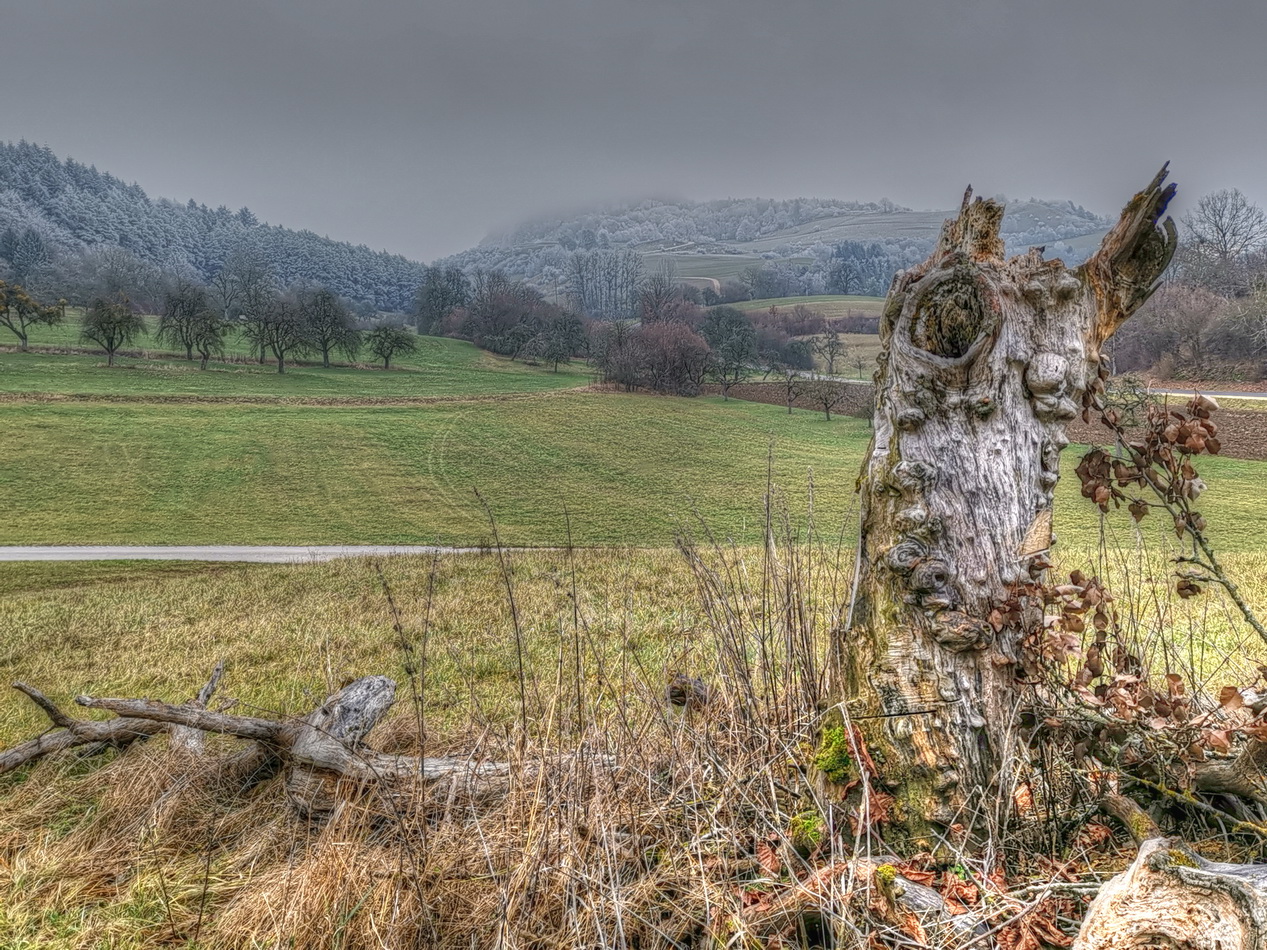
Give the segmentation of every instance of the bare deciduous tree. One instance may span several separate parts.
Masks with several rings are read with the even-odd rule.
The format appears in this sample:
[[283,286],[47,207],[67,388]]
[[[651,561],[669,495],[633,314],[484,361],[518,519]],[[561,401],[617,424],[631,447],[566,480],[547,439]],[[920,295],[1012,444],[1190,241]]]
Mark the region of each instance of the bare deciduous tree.
[[14,333],[18,337],[20,351],[27,351],[29,346],[29,332],[31,327],[39,325],[51,326],[63,322],[66,300],[61,300],[57,306],[44,306],[32,298],[23,287],[0,280],[0,324]]
[[1263,247],[1267,242],[1267,214],[1237,189],[1224,189],[1201,197],[1193,208],[1183,216],[1182,221],[1191,241],[1223,263]]
[[106,351],[109,366],[112,368],[117,350],[144,334],[146,330],[144,319],[134,311],[125,297],[119,297],[113,300],[97,299],[84,315],[81,325],[81,340],[94,343]]
[[195,344],[199,332],[197,324],[204,321],[204,316],[211,306],[206,289],[189,280],[179,279],[164,296],[163,307],[156,334],[158,342],[185,349],[185,359],[192,361]]
[[417,336],[401,325],[383,324],[373,329],[366,335],[365,344],[372,355],[377,359],[381,359],[385,370],[389,369],[392,358],[399,354],[416,352],[417,346]]
[[345,304],[329,290],[323,288],[300,293],[298,301],[301,316],[307,326],[309,339],[314,350],[321,354],[323,367],[329,369],[331,354],[336,351],[353,360],[361,345],[361,336],[354,323],[353,316]]
[[824,412],[826,421],[831,421],[831,412],[843,403],[848,394],[850,384],[840,380],[828,377],[817,377],[810,380],[805,390],[805,395],[816,407]]
[[253,323],[259,344],[264,349],[272,353],[277,362],[278,374],[285,373],[285,360],[309,351],[312,346],[310,331],[297,303],[293,300],[277,299],[270,304],[258,320]]
[[847,352],[847,344],[834,324],[830,323],[826,326],[824,333],[814,344],[815,352],[824,360],[828,375],[834,375],[836,360],[842,358]]
[[789,367],[785,367],[780,372],[780,379],[785,391],[786,405],[788,413],[792,413],[795,401],[800,397],[808,392],[812,385],[812,381],[805,375],[804,371]]

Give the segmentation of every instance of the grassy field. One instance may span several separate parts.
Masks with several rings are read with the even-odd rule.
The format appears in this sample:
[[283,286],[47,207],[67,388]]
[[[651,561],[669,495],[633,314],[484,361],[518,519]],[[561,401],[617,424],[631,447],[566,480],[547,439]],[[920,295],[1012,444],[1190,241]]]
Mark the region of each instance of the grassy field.
[[[788,311],[800,304],[830,319],[862,314],[870,316],[879,315],[882,311],[884,298],[852,295],[821,295],[813,296],[755,300],[740,302],[732,305],[741,310],[753,313],[768,311],[772,307]],[[837,358],[835,374],[869,380],[874,371],[876,358],[882,348],[877,334],[847,333],[843,335],[847,349],[843,356]],[[816,355],[817,370],[826,371],[826,364]]]
[[473,492],[480,490],[496,513],[504,541],[522,545],[556,545],[566,540],[565,507],[578,543],[667,544],[696,508],[715,531],[755,540],[771,443],[777,481],[803,494],[813,469],[822,517],[840,519],[851,502],[853,478],[868,437],[865,423],[850,418],[826,423],[812,413],[781,414],[777,407],[714,399],[687,400],[617,394],[563,393],[552,395],[456,400],[405,408],[160,405],[0,403],[0,430],[9,449],[0,460],[0,488],[12,505],[3,532],[4,543],[144,542],[307,543],[364,541],[478,544],[490,538],[488,520]]
[[[801,512],[812,472],[817,516],[824,530],[852,530],[853,483],[870,435],[865,422],[848,417],[825,421],[816,413],[714,398],[692,400],[598,392],[445,401],[418,407],[207,406],[0,403],[0,428],[8,451],[0,459],[0,490],[9,505],[2,538],[8,544],[109,543],[486,543],[492,535],[476,489],[489,501],[505,543],[534,546],[562,545],[569,520],[577,544],[665,545],[697,516],[716,533],[749,543],[759,539],[769,457],[775,484],[790,494]],[[1201,472],[1212,485],[1201,506],[1227,549],[1252,550],[1261,547],[1260,463],[1221,459],[1202,460]],[[1098,529],[1093,510],[1078,497],[1075,478],[1061,481],[1059,519],[1070,540],[1089,541]],[[1075,454],[1066,452],[1066,469],[1077,463]]]
[[[369,562],[353,560],[307,565],[205,565],[196,570],[140,563],[46,565],[33,572],[24,565],[0,564],[0,676],[43,684],[67,701],[72,691],[181,697],[195,688],[220,658],[226,658],[235,696],[258,708],[291,712],[334,689],[346,678],[376,672],[399,677],[404,659],[380,581]],[[548,672],[559,650],[559,619],[568,614],[574,569],[597,670],[616,664],[643,671],[655,682],[669,665],[689,666],[698,659],[696,629],[705,621],[693,600],[693,581],[680,554],[672,550],[635,552],[596,550],[573,561],[561,551],[513,554],[513,579],[532,675]],[[455,727],[473,717],[503,722],[515,712],[510,687],[517,667],[513,628],[495,555],[462,555],[439,559],[433,583],[430,559],[410,557],[385,560],[384,569],[404,626],[416,637],[429,622],[428,707],[438,725]],[[0,748],[38,728],[29,705],[17,694],[0,696]]]
[[[715,280],[722,283],[737,280],[744,270],[751,267],[758,267],[768,262],[757,254],[747,255],[715,254],[661,254],[652,253],[643,255],[645,269],[652,273],[665,262],[672,263],[678,278],[695,282],[702,280]],[[798,264],[810,264],[813,259],[809,257],[786,258],[785,263]]]
[[[477,796],[441,789],[403,816],[357,798],[326,823],[296,820],[281,775],[248,787],[225,759],[242,744],[208,740],[209,757],[173,752],[161,738],[115,754],[51,758],[0,777],[0,945],[17,949],[178,946],[219,950],[289,946],[301,950],[491,946],[503,918],[525,935],[522,946],[607,946],[612,914],[590,921],[612,902],[633,922],[650,919],[675,933],[721,912],[738,919],[741,891],[782,886],[739,865],[754,840],[774,840],[817,819],[810,799],[778,793],[798,780],[794,760],[810,755],[815,696],[800,694],[805,668],[783,666],[787,617],[818,651],[847,600],[849,552],[830,547],[794,571],[770,570],[760,549],[705,555],[694,567],[673,551],[513,552],[508,562],[517,611],[511,612],[499,559],[490,555],[390,560],[382,566],[398,612],[394,617],[373,564],[356,560],[318,565],[211,567],[193,574],[167,566],[57,564],[15,581],[16,565],[0,566],[0,673],[30,682],[68,710],[74,693],[180,699],[194,693],[216,661],[227,661],[220,692],[240,715],[302,715],[351,677],[384,673],[401,683],[395,715],[370,737],[374,748],[395,752],[525,758],[539,769],[501,794]],[[1244,636],[1214,595],[1181,602],[1166,595],[1164,564],[1155,560],[1134,573],[1141,612],[1123,608],[1123,622],[1134,643],[1166,644],[1174,667],[1198,672],[1187,681],[1216,693],[1250,662]],[[718,693],[702,715],[674,711],[663,702],[664,683],[679,669],[704,678]],[[37,734],[47,726],[33,705],[15,693],[0,700],[0,746]],[[1262,555],[1228,558],[1256,605],[1267,605]],[[563,763],[611,750],[624,771],[611,783],[607,767],[550,768],[551,757],[573,750]],[[594,885],[577,869],[615,860],[621,873]],[[747,662],[724,659],[728,635],[754,644]],[[795,612],[779,606],[785,576],[798,592]],[[695,579],[734,578],[725,594]],[[628,856],[619,848],[632,826],[640,834]],[[507,893],[540,895],[526,898],[506,914]],[[689,888],[703,876],[707,903]],[[568,888],[579,889],[583,900],[559,901]],[[422,673],[411,681],[406,665],[420,662]]]
[[[394,715],[370,739],[382,751],[505,757],[609,749],[636,780],[594,782],[565,768],[545,769],[492,804],[436,805],[426,823],[394,825],[372,808],[350,807],[327,826],[293,819],[281,777],[243,792],[215,756],[182,758],[161,740],[93,758],[55,757],[0,777],[0,946],[15,947],[359,948],[493,945],[497,922],[510,918],[522,934],[560,933],[551,946],[610,945],[551,916],[580,868],[599,867],[622,847],[633,815],[646,837],[612,880],[577,893],[581,916],[596,908],[678,907],[683,920],[710,918],[681,895],[709,888],[711,907],[739,901],[739,873],[710,870],[729,843],[776,839],[804,816],[804,800],[752,808],[754,794],[802,781],[793,764],[811,754],[821,708],[816,666],[848,600],[857,514],[854,481],[871,433],[864,421],[715,398],[682,399],[574,389],[586,376],[509,364],[451,340],[426,340],[415,365],[396,373],[299,368],[284,375],[234,363],[203,374],[177,360],[136,360],[109,372],[92,356],[0,353],[0,496],[6,500],[0,543],[212,543],[436,542],[478,546],[492,539],[485,497],[503,543],[540,548],[433,558],[365,559],[294,565],[103,563],[0,564],[0,676],[29,682],[70,710],[75,693],[187,699],[221,659],[227,661],[221,697],[240,715],[303,715],[350,678],[384,673],[401,683]],[[1087,567],[1110,578],[1125,634],[1206,692],[1249,679],[1260,646],[1215,590],[1189,601],[1173,596],[1173,531],[1158,518],[1101,517],[1077,492],[1075,446],[1057,494],[1060,567]],[[1202,458],[1199,468],[1211,486],[1200,502],[1227,567],[1255,607],[1267,608],[1260,463]],[[766,491],[773,482],[775,521],[786,511],[798,537],[806,537],[811,480],[817,547],[765,553]],[[699,718],[666,707],[664,684],[678,670],[703,677],[720,696]],[[47,729],[37,708],[15,692],[0,698],[0,749]],[[519,881],[542,895],[535,910],[505,911]],[[706,543],[694,563],[671,544],[683,528]],[[746,684],[754,689],[750,719],[737,714]],[[742,545],[710,549],[709,533]]]
[[[100,563],[0,564],[0,678],[29,681],[67,703],[75,692],[179,698],[192,694],[219,658],[227,659],[231,695],[256,708],[294,713],[350,677],[379,673],[399,677],[405,659],[374,564],[356,559],[306,565],[199,565],[132,562]],[[605,677],[656,688],[672,669],[708,669],[715,647],[708,604],[682,554],[663,549],[512,552],[508,554],[527,669],[534,679],[548,680],[573,634],[572,591],[575,586],[591,685],[598,689]],[[472,721],[505,723],[516,715],[517,642],[499,561],[493,553],[438,558],[400,557],[381,562],[404,629],[413,640],[425,634],[430,643],[425,683],[428,714],[438,729],[459,731]],[[1124,578],[1128,567],[1139,590],[1159,583],[1158,597],[1136,597],[1137,608],[1122,606],[1123,623],[1141,636],[1164,627],[1207,674],[1217,677],[1238,652],[1246,663],[1261,647],[1216,595],[1181,602],[1166,591],[1170,568],[1158,557],[1142,562],[1132,538],[1119,547],[1112,543],[1105,576]],[[853,549],[826,541],[814,568],[796,581],[813,594],[809,603],[824,632],[847,599]],[[0,696],[0,749],[40,730],[40,712],[17,693]],[[1267,609],[1267,564],[1262,553],[1232,553],[1226,563],[1258,609]],[[739,550],[751,594],[760,587],[761,551]],[[1073,547],[1061,556],[1065,567],[1094,565],[1098,558],[1091,547]]]
[[0,393],[88,394],[160,399],[176,396],[219,397],[288,397],[295,398],[398,399],[536,392],[586,385],[592,377],[584,364],[561,365],[557,374],[548,367],[527,365],[487,353],[463,341],[434,337],[420,337],[418,351],[387,372],[375,367],[291,365],[280,375],[274,367],[250,362],[217,362],[202,372],[195,363],[171,356],[159,358],[121,357],[110,370],[101,356],[70,354],[0,352]]

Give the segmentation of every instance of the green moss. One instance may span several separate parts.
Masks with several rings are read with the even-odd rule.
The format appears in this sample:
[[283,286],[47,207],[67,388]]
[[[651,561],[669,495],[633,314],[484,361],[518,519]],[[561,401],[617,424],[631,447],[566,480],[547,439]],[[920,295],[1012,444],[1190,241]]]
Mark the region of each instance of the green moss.
[[788,829],[788,837],[793,847],[802,855],[806,855],[812,852],[821,844],[825,831],[825,825],[821,816],[814,812],[806,812],[796,816],[790,821]]
[[1170,866],[1179,866],[1193,868],[1197,868],[1198,864],[1190,855],[1179,849],[1172,848],[1165,852]]
[[1128,829],[1135,841],[1142,842],[1156,834],[1156,828],[1150,817],[1142,811],[1138,811],[1129,815],[1127,821]]
[[819,747],[814,756],[813,764],[816,769],[832,782],[839,785],[844,785],[857,777],[857,772],[851,755],[849,738],[844,727],[840,725],[826,727],[823,732]]

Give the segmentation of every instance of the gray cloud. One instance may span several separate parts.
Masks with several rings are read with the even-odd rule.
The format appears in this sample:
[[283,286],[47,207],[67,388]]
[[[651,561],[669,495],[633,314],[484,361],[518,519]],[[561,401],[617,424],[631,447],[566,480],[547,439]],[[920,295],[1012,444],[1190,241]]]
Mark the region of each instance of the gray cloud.
[[1255,0],[1065,0],[878,0],[866,3],[817,0],[451,0],[347,2],[283,0],[8,0],[0,83],[6,92],[0,138],[26,138],[144,185],[151,194],[251,207],[264,219],[429,259],[471,245],[489,230],[550,209],[645,195],[889,198],[918,207],[950,207],[968,181],[985,193],[1065,197],[1111,213],[1168,158],[1185,198],[1232,185],[1267,204],[1260,159],[1267,144],[1259,103],[1267,73],[1259,47],[1267,32],[1267,6]]

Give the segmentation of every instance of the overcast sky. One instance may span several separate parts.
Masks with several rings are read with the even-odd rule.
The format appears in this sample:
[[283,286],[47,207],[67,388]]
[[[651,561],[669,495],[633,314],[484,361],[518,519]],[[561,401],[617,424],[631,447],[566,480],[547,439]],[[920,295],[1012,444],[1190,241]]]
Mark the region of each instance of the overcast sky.
[[33,141],[142,185],[151,195],[251,208],[263,219],[429,260],[470,246],[489,231],[538,214],[635,197],[816,196],[867,200],[884,196],[917,208],[949,208],[970,181],[980,193],[1065,198],[1111,214],[1168,158],[1183,199],[1234,186],[1266,205],[1267,4],[1260,0],[689,0],[0,0],[6,39],[0,61],[0,139]]

